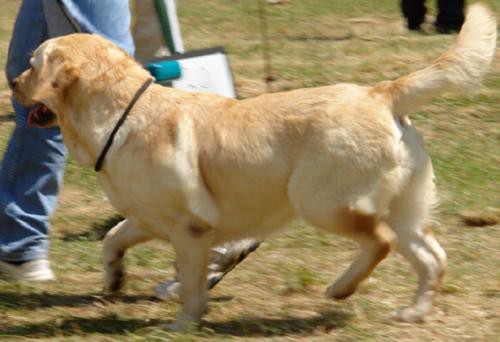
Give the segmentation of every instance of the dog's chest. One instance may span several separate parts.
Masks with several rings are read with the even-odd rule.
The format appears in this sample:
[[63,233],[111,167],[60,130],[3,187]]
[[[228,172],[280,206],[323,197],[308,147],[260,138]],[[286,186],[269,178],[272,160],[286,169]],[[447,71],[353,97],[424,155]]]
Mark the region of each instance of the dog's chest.
[[172,191],[168,191],[162,186],[161,181],[155,181],[154,177],[149,177],[146,173],[138,176],[122,175],[105,176],[100,178],[101,184],[112,206],[122,215],[128,218],[132,217],[144,223],[141,228],[148,230],[150,225],[154,229],[161,221],[166,221],[168,217],[175,216],[173,208],[179,207],[179,195]]

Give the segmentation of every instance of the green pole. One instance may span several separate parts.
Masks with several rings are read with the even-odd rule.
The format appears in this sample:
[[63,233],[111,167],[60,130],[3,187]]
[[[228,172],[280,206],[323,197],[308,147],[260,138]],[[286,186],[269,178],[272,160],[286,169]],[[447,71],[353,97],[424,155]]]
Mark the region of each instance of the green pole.
[[170,22],[168,16],[167,9],[164,0],[154,0],[154,4],[156,9],[156,11],[160,24],[164,40],[171,54],[178,53],[178,51],[176,50],[170,27]]

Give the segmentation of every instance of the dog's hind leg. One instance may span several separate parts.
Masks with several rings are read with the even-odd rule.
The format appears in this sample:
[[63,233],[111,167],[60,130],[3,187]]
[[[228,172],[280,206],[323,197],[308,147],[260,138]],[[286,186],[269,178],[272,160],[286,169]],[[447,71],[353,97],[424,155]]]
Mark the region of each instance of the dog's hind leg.
[[373,270],[387,255],[390,251],[393,241],[394,235],[390,228],[384,223],[380,221],[374,216],[346,210],[343,214],[338,215],[338,228],[335,232],[352,238],[360,244],[360,254],[357,258],[336,282],[327,289],[327,296],[337,299],[342,299],[346,298],[355,292],[360,282],[367,278]]
[[[289,192],[290,200],[295,210],[306,222],[319,229],[345,236],[355,240],[360,246],[360,255],[336,282],[327,289],[326,296],[338,299],[346,298],[355,292],[360,282],[367,278],[373,270],[389,253],[394,239],[394,234],[391,230],[379,217],[379,211],[375,201],[377,193],[364,196],[356,195],[357,201],[350,201],[351,193],[361,193],[372,184],[377,175],[366,177],[350,178],[349,175],[356,174],[357,170],[337,171],[332,175],[331,168],[317,169],[311,170],[310,168],[306,170],[316,174],[310,175],[300,169],[291,177]],[[326,181],[333,177],[350,181],[341,184]],[[326,182],[317,182],[323,178]],[[352,206],[351,202],[357,204]]]
[[424,168],[416,171],[404,192],[394,199],[390,207],[390,213],[387,219],[389,225],[397,235],[397,243],[396,248],[411,264],[418,274],[419,280],[418,288],[412,305],[399,310],[396,318],[408,322],[419,322],[431,311],[434,299],[447,265],[446,253],[426,225],[428,220],[429,210],[435,203],[435,187],[433,182],[432,167],[428,159]]
[[151,237],[134,226],[130,220],[125,219],[113,227],[105,236],[103,242],[104,259],[105,279],[106,289],[112,292],[116,292],[120,290],[124,283],[124,272],[123,257],[127,249],[133,246],[151,239]]
[[425,315],[431,311],[434,299],[446,267],[446,254],[431,232],[423,223],[413,220],[408,220],[405,222],[392,220],[391,226],[395,231],[397,235],[397,249],[412,265],[418,274],[419,280],[418,288],[412,305],[398,310],[396,318],[403,321],[410,322],[418,322],[423,321]]

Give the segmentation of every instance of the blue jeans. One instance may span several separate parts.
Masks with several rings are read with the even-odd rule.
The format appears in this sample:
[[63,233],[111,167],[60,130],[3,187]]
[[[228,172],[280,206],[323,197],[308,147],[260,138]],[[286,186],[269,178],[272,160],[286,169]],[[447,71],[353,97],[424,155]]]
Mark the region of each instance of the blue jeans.
[[[13,105],[16,115],[16,126],[8,144],[0,170],[0,261],[27,261],[42,258],[47,258],[49,245],[48,237],[49,227],[49,219],[57,203],[57,197],[62,183],[63,173],[67,152],[58,129],[47,129],[29,128],[26,123],[29,109],[22,106],[13,99]],[[84,32],[97,33],[109,39],[133,55],[134,49],[132,39],[129,29],[131,19],[127,0],[62,0]],[[24,0],[15,23],[12,39],[9,48],[6,72],[9,85],[20,74],[29,67],[29,60],[33,51],[48,38],[47,27],[41,0]]]

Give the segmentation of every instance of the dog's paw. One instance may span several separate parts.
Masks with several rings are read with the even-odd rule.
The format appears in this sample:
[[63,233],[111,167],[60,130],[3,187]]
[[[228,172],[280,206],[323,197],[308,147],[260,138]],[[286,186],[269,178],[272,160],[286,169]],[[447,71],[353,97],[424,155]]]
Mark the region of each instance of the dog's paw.
[[337,286],[336,284],[332,284],[326,291],[326,297],[335,299],[340,300],[345,299],[352,295],[356,290],[356,288],[348,288]]
[[411,323],[423,323],[424,321],[424,315],[425,313],[420,310],[419,310],[412,306],[407,306],[409,307],[403,307],[399,309],[394,313],[393,318],[397,321]]
[[106,278],[105,283],[106,281],[106,291],[115,294],[120,292],[123,287],[125,283],[125,274],[123,270],[124,269],[119,268],[117,269],[116,269],[111,272],[107,272]]
[[174,332],[181,332],[194,331],[198,329],[199,329],[200,324],[199,320],[195,320],[189,317],[186,317],[181,315],[175,322],[167,324],[165,324],[161,326],[162,329]]

